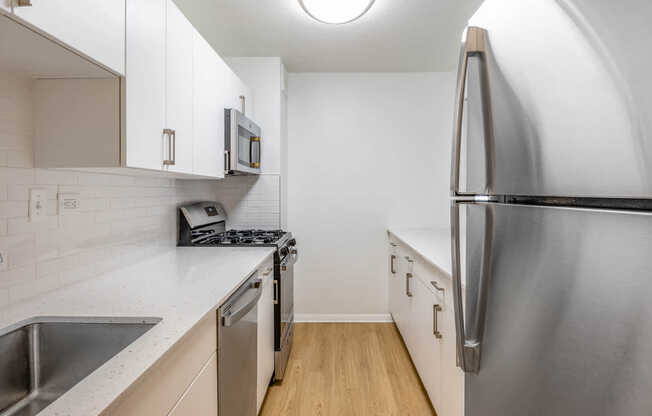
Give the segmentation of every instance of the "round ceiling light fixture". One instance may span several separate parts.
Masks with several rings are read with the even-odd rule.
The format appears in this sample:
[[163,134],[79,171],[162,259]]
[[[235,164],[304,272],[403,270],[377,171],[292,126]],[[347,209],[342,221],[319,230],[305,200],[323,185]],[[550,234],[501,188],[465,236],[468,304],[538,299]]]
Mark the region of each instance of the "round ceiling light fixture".
[[358,19],[366,13],[372,6],[375,0],[298,0],[305,12],[314,19],[320,22],[330,24],[342,24],[349,23]]

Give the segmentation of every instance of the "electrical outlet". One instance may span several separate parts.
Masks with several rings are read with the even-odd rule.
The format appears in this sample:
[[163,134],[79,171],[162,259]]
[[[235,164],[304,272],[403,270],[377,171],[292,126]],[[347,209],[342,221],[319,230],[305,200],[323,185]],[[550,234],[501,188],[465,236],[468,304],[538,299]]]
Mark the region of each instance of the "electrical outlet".
[[78,193],[58,193],[58,215],[62,215],[71,212],[75,212],[79,210],[81,205]]
[[3,250],[5,249],[0,249],[0,271],[2,271],[7,270],[8,266],[8,259],[5,251]]
[[37,222],[43,220],[46,216],[46,210],[47,190],[43,189],[36,189],[30,189],[29,194],[29,210],[28,214],[30,222]]

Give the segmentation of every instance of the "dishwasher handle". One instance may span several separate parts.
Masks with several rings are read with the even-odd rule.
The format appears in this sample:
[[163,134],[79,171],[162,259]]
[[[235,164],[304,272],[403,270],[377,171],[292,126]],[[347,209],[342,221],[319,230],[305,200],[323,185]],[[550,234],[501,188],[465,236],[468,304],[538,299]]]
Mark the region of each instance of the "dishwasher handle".
[[222,318],[223,320],[223,326],[230,327],[234,325],[242,319],[249,311],[255,307],[262,294],[262,279],[254,279],[249,285],[249,286],[239,298],[235,300],[231,307],[224,314]]

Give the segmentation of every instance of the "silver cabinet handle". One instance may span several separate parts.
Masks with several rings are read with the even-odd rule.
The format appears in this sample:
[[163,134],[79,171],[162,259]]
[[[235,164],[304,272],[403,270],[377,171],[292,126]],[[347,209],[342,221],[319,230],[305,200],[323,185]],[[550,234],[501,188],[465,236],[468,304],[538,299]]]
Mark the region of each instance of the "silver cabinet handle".
[[406,294],[408,297],[412,297],[413,295],[410,289],[410,279],[413,278],[413,274],[411,273],[406,273]]
[[466,41],[462,47],[458,75],[454,122],[454,130],[452,150],[451,176],[450,191],[452,196],[464,195],[460,190],[460,159],[465,89],[469,57],[476,56],[482,60],[482,80],[481,87],[483,110],[483,125],[487,151],[486,155],[487,183],[486,193],[493,193],[493,125],[492,120],[488,72],[487,67],[487,30],[477,27],[468,27],[466,33]]
[[172,165],[175,165],[176,163],[176,130],[172,130],[172,142],[173,140],[172,147]]
[[246,98],[244,95],[240,95],[239,97],[241,104],[241,111],[243,115],[246,115]]
[[430,281],[431,285],[437,290],[443,292],[446,290],[442,287],[440,287],[436,281]]
[[442,334],[438,329],[438,312],[442,312],[442,308],[439,304],[435,304],[434,306],[433,304],[433,332],[434,336],[438,339],[440,339],[444,336]]
[[392,274],[396,274],[395,264],[396,260],[396,255],[391,255],[390,260],[390,270]]
[[395,243],[391,242],[390,243],[389,242],[390,246],[395,247],[399,246]]
[[167,136],[168,140],[168,155],[169,159],[163,160],[163,165],[169,166],[171,165],[175,165],[176,153],[176,134],[175,130],[166,128],[163,131],[164,136]]
[[273,282],[274,286],[274,297],[273,304],[277,305],[279,302],[278,294],[279,296],[278,289],[278,280],[274,280]]

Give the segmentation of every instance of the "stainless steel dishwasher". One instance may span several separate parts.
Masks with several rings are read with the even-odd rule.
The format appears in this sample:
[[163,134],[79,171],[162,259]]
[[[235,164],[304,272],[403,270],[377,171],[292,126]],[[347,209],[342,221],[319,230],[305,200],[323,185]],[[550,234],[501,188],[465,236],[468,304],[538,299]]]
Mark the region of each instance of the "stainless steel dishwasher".
[[262,293],[262,280],[258,278],[258,271],[255,271],[218,310],[219,327],[218,332],[218,402],[220,416],[256,416],[257,394],[257,303]]

